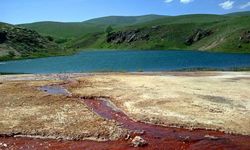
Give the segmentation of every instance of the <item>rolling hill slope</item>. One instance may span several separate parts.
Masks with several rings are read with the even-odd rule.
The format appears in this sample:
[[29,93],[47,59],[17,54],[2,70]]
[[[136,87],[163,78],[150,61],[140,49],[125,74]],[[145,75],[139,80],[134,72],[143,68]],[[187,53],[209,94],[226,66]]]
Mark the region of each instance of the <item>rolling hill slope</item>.
[[19,25],[36,31],[44,35],[48,35],[52,36],[56,38],[73,39],[80,36],[90,33],[101,32],[103,32],[107,26],[111,25],[114,27],[122,27],[139,23],[143,23],[149,21],[150,21],[164,17],[165,16],[155,15],[147,15],[143,16],[134,16],[130,17],[120,16],[112,16],[93,19],[82,22],[73,22],[69,23],[57,22],[39,22],[28,24],[23,24]]
[[237,12],[226,14],[228,16],[249,16],[250,15],[250,11],[244,11],[242,12]]
[[165,17],[151,21],[135,24],[135,25],[116,28],[113,33],[108,35],[103,32],[98,32],[90,34],[87,34],[68,43],[68,47],[83,49],[95,48],[96,49],[184,49],[197,50],[212,51],[248,53],[250,52],[250,15],[244,15],[247,13],[239,13],[238,15],[234,14],[233,16],[229,15],[207,15],[203,14],[193,15],[187,15],[172,17]]
[[52,40],[54,39],[50,37],[46,37],[41,35],[35,31],[21,27],[16,26],[0,22],[0,61],[3,60],[26,58],[43,57],[48,56],[65,54],[67,52],[66,51]]
[[144,23],[150,21],[151,21],[162,18],[169,17],[167,16],[158,15],[150,14],[152,15],[136,16],[111,16],[98,18],[85,21],[83,23],[101,24],[104,25],[120,26],[127,26],[140,23]]

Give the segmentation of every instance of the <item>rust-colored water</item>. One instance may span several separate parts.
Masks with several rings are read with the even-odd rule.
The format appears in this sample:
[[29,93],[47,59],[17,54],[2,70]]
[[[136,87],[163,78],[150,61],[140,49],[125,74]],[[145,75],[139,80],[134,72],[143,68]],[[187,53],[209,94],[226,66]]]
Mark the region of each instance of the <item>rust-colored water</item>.
[[[178,150],[184,149],[201,150],[205,149],[210,150],[220,150],[225,149],[238,150],[236,149],[249,150],[250,148],[250,136],[246,136],[225,134],[221,132],[214,131],[200,130],[192,130],[192,131],[184,129],[172,128],[153,125],[134,121],[121,111],[115,109],[111,106],[107,100],[103,100],[85,99],[83,97],[82,101],[92,110],[104,118],[108,119],[112,119],[120,123],[125,128],[131,131],[131,137],[134,137],[135,135],[139,135],[147,141],[148,145],[144,147],[138,149],[151,149],[155,150],[160,149],[165,150]],[[8,145],[7,149],[66,149],[64,150],[73,149],[92,149],[94,150],[99,149],[103,149],[112,150],[119,149],[123,150],[130,149],[137,149],[130,146],[131,140],[127,140],[123,139],[116,141],[99,142],[91,141],[67,141],[47,140],[26,138],[0,137],[0,143],[5,143]]]
[[108,119],[112,119],[122,124],[123,127],[132,131],[144,131],[144,135],[140,135],[149,142],[148,149],[206,149],[246,149],[250,149],[250,136],[239,136],[227,134],[221,132],[215,131],[201,130],[203,129],[197,130],[193,130],[191,131],[186,129],[172,128],[159,126],[135,121],[131,119],[124,113],[111,107],[110,106],[109,101],[105,100],[98,100],[86,99],[84,101],[86,105],[101,116]]

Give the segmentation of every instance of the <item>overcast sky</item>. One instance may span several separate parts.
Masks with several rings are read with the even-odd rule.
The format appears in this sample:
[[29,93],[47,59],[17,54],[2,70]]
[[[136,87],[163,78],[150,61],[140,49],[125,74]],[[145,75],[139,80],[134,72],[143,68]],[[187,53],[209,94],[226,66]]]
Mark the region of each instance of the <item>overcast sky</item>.
[[239,11],[250,11],[250,0],[0,0],[0,22],[5,22],[14,24],[35,22],[40,21],[50,21],[73,22],[77,22],[99,17],[112,15],[131,16],[150,14],[171,15],[193,14],[195,13],[218,14],[222,14]]

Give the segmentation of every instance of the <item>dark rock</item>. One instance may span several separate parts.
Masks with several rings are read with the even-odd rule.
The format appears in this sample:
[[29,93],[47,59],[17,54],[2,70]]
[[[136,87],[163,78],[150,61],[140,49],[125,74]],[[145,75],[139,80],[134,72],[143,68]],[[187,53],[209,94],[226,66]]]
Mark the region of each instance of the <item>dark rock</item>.
[[47,39],[52,42],[53,40],[54,42],[54,38],[51,36],[46,36]]
[[125,138],[126,141],[130,139],[131,136],[128,134]]
[[7,32],[5,31],[0,31],[0,44],[4,43],[7,39]]
[[127,41],[129,43],[133,41],[135,39],[136,35],[137,34],[133,34]]
[[211,35],[212,33],[212,31],[211,30],[207,30],[199,29],[195,31],[194,34],[188,37],[185,42],[186,45],[191,45],[196,42],[199,41],[204,38]]
[[120,31],[111,33],[107,35],[107,37],[106,41],[109,43],[119,44],[124,43],[130,43],[136,41],[145,40],[149,40],[149,34],[142,31],[138,29],[134,29],[136,30]]
[[250,43],[250,31],[245,31],[245,32],[241,34],[240,39],[239,37],[240,42],[246,43]]

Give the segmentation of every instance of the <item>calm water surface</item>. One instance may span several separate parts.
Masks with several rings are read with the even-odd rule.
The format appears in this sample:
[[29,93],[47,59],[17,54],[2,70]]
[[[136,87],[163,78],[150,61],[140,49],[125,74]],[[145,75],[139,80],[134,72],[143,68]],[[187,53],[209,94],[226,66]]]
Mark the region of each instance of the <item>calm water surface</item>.
[[22,60],[18,61],[0,62],[0,72],[17,73],[54,73],[87,72],[117,71],[128,71],[132,72],[137,71],[164,71],[185,69],[198,68],[203,68],[224,69],[238,67],[250,67],[250,54],[238,54],[216,53],[189,51],[140,51],[132,50],[130,51],[92,51],[82,52],[72,56],[54,57],[35,59]]

